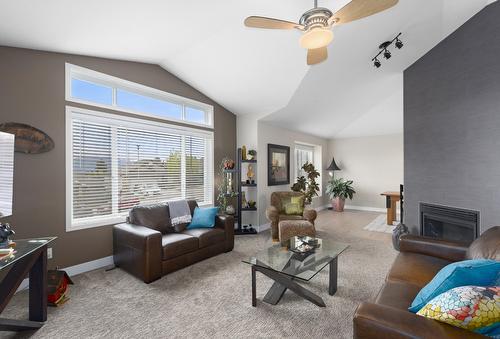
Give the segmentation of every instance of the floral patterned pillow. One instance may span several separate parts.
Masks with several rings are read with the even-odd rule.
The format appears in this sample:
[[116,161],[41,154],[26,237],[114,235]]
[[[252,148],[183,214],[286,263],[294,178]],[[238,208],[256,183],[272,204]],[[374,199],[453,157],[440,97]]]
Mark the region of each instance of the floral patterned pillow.
[[500,286],[485,287],[473,286],[463,286],[454,288],[435,297],[425,306],[416,313],[416,314],[432,319],[447,323],[451,325],[478,332],[485,334],[483,329],[491,327],[496,327],[500,322]]

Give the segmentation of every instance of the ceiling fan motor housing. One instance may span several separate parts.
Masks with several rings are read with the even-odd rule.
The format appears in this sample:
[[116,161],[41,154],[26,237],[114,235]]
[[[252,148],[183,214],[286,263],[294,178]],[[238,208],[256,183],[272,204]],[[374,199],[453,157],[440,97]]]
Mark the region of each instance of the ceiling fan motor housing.
[[299,23],[305,27],[305,30],[309,30],[316,27],[326,28],[330,27],[329,26],[328,20],[334,15],[329,9],[320,7],[318,8],[314,8],[304,13],[300,19]]

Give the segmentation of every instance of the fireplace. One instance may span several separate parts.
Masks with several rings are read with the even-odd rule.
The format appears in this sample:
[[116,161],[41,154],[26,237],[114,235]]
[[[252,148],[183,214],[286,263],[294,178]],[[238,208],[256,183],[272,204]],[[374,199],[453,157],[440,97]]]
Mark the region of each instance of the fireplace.
[[424,236],[468,244],[478,237],[479,223],[479,212],[475,211],[424,203],[420,203],[420,234]]

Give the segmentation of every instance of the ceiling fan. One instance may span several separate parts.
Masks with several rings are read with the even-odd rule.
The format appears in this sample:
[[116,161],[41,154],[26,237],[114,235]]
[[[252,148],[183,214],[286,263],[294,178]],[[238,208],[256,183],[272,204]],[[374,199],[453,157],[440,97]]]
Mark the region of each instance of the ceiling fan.
[[335,13],[326,8],[318,7],[317,0],[314,0],[314,8],[304,13],[300,18],[299,23],[259,16],[251,16],[246,18],[244,22],[247,27],[271,29],[297,29],[304,32],[300,39],[300,46],[308,50],[307,57],[307,64],[312,65],[320,63],[328,58],[327,47],[333,39],[332,27],[335,25],[343,24],[369,16],[385,10],[397,4],[399,0],[353,0]]

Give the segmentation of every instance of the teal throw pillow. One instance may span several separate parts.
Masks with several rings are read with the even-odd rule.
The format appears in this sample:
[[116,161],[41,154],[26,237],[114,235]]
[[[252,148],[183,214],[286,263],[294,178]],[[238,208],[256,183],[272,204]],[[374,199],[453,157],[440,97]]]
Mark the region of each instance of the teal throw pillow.
[[431,281],[425,286],[421,290],[417,295],[408,310],[416,314],[422,308],[431,300],[437,296],[453,288],[457,287],[470,285],[479,286],[491,286],[495,284],[500,268],[500,262],[489,259],[477,259],[473,260],[467,260],[453,263],[448,265],[441,269]]
[[202,228],[211,228],[215,226],[215,218],[219,210],[219,207],[202,208],[196,207],[193,215],[191,223],[187,227],[187,229]]

